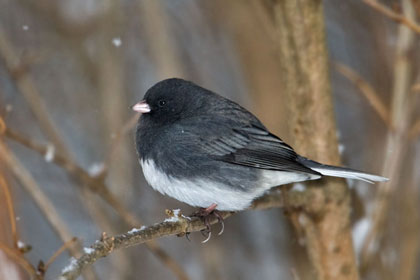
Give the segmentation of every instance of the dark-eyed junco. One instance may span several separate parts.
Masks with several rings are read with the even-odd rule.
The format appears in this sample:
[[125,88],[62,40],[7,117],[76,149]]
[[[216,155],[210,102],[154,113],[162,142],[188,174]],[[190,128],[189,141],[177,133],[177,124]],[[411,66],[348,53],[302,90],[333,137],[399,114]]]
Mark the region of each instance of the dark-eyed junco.
[[346,168],[326,165],[310,160],[299,155],[288,145],[278,137],[270,133],[260,121],[251,113],[236,103],[191,82],[174,78],[164,80],[156,84],[147,91],[143,100],[133,106],[133,110],[142,113],[137,125],[136,138],[136,145],[144,175],[148,183],[157,191],[193,206],[216,210],[238,211],[248,208],[252,201],[274,186],[316,179],[326,176],[340,177],[368,181],[386,181],[386,178]]

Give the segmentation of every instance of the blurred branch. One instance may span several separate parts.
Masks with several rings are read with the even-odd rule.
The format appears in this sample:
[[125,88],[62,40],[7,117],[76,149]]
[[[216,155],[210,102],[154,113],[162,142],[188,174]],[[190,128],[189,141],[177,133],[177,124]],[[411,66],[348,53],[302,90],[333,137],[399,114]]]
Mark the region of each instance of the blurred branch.
[[143,28],[146,34],[147,39],[145,43],[147,43],[155,64],[156,64],[157,74],[161,79],[166,78],[175,77],[173,76],[182,77],[185,75],[183,65],[180,60],[180,56],[177,52],[177,44],[173,33],[170,29],[168,18],[168,14],[164,9],[163,4],[161,0],[148,1],[138,0],[138,5]]
[[420,25],[418,25],[415,21],[414,23],[414,19],[410,19],[407,17],[401,14],[395,12],[389,8],[375,0],[363,0],[364,3],[370,6],[384,15],[393,20],[406,26],[416,33],[420,33]]
[[[281,77],[287,97],[290,131],[293,137],[295,147],[299,153],[320,162],[336,165],[340,164],[332,99],[328,71],[328,57],[326,45],[323,6],[323,1],[305,0],[277,0],[271,1],[275,16],[276,31],[279,39],[278,44],[279,62],[282,67]],[[291,211],[291,218],[296,220],[295,226],[304,233],[306,249],[311,263],[315,271],[316,277],[311,278],[326,280],[354,280],[359,278],[356,263],[350,228],[350,195],[344,180],[335,178],[330,178],[308,183],[308,188],[306,192],[310,193],[318,203],[309,202],[305,207],[309,208],[307,212]]]
[[[25,247],[31,247],[29,246],[22,247],[18,244],[19,240],[15,222],[16,218],[13,205],[13,201],[10,194],[10,189],[2,174],[0,174],[0,185],[4,192],[6,197],[7,206],[9,211],[9,215],[14,246],[14,249],[8,249],[5,245],[1,244],[0,248],[15,260],[36,279],[43,279],[48,267],[46,266],[36,271],[34,267],[24,258],[23,253],[27,252]],[[17,168],[13,170],[16,171],[24,167],[19,167],[19,162],[13,162],[13,155],[6,150],[5,153],[5,146],[0,140],[0,153],[5,161],[9,166],[10,170],[13,163]],[[40,208],[45,207],[39,204],[47,202],[46,201],[41,194],[32,195],[39,198],[35,200]],[[6,131],[6,127],[2,119],[0,117],[0,135]],[[20,176],[26,177],[24,175],[16,176],[16,172],[15,176],[22,181],[30,182],[30,178],[25,179]],[[54,222],[58,219],[49,220],[52,226],[60,227],[61,225]],[[54,209],[48,206],[48,200],[47,203],[47,209],[44,211],[54,211]],[[66,228],[55,229],[64,233],[61,237],[65,234]],[[56,256],[50,259],[49,264],[55,259]],[[27,186],[31,188],[36,188],[36,186]],[[59,250],[60,254],[64,250]],[[38,191],[36,190],[29,193],[36,192]],[[75,255],[76,251],[72,254]]]
[[19,71],[21,75],[17,76],[14,74],[15,70],[20,68],[20,60],[15,51],[16,49],[7,38],[5,31],[0,27],[0,56],[4,61],[12,79],[14,79],[17,87],[30,105],[32,111],[39,121],[40,125],[47,135],[50,140],[67,156],[69,156],[69,152],[65,149],[65,145],[63,140],[54,126],[47,112],[48,111],[38,92],[32,79],[26,72]]
[[72,239],[64,243],[63,244],[50,258],[45,264],[44,269],[44,271],[48,271],[47,270],[52,263],[56,260],[59,255],[67,249],[71,247],[70,246],[74,245],[75,242],[77,242],[77,238],[75,237],[72,238]]
[[117,150],[117,149],[121,142],[123,138],[136,124],[139,117],[139,114],[134,114],[129,120],[124,123],[124,124],[116,134],[114,139],[111,144],[111,146],[107,155],[104,161],[104,167],[100,174],[98,176],[100,177],[105,176],[108,170]]
[[[392,199],[397,189],[400,189],[401,179],[405,158],[404,156],[410,146],[408,135],[409,124],[414,110],[410,110],[413,102],[414,95],[410,93],[411,72],[412,68],[412,61],[408,59],[408,53],[412,50],[414,42],[414,33],[404,25],[400,25],[398,32],[393,78],[393,86],[391,102],[391,120],[394,131],[388,131],[387,140],[384,152],[385,156],[383,160],[382,174],[390,179],[388,183],[380,183],[376,193],[373,210],[371,214],[372,225],[363,242],[360,257],[360,263],[361,271],[364,272],[372,260],[376,259],[377,254],[382,252],[376,252],[379,250],[372,250],[381,240],[385,232],[384,228],[386,220],[389,214]],[[414,11],[410,0],[402,0],[402,6],[404,14],[407,18],[414,19]],[[390,269],[388,273],[394,272]]]
[[[66,223],[64,223],[57,213],[56,208],[44,193],[30,173],[19,160],[1,140],[0,142],[0,153],[2,158],[14,175],[20,182],[25,189],[31,196],[41,211],[45,216],[48,222],[63,242],[65,242],[73,237],[69,230]],[[81,247],[77,245],[77,248],[68,248],[72,256],[76,256],[81,251]],[[93,270],[87,270],[86,275],[87,279],[95,279],[96,277]],[[8,129],[6,126],[6,133]]]
[[[66,145],[50,117],[49,116],[48,111],[44,102],[40,95],[30,74],[26,71],[19,71],[19,76],[16,75],[16,69],[21,69],[21,62],[15,51],[15,48],[7,38],[5,32],[0,28],[0,56],[2,56],[5,62],[7,70],[9,71],[11,77],[29,105],[36,118],[38,119],[41,129],[45,132],[47,137],[54,144],[55,148],[59,149],[68,162],[72,162],[72,158],[70,150],[66,146]],[[92,212],[98,220],[105,220],[102,213],[98,211]],[[79,195],[82,201],[87,205],[91,205],[86,202],[86,195]],[[91,273],[88,279],[94,279]]]
[[[130,212],[126,210],[122,204],[109,191],[103,180],[103,177],[93,177],[81,167],[73,162],[68,160],[68,158],[62,155],[59,151],[55,151],[52,161],[54,163],[66,170],[70,175],[83,185],[88,187],[89,190],[99,195],[116,210],[116,211],[129,225],[136,224],[137,220]],[[42,157],[48,150],[48,146],[37,143],[27,137],[21,135],[7,127],[4,135],[8,138],[19,143],[32,150],[38,152]]]
[[16,261],[16,263],[20,265],[33,279],[40,279],[37,274],[37,273],[36,269],[32,266],[32,264],[28,262],[18,250],[7,247],[6,245],[0,242],[0,250],[1,250],[8,256],[12,259]]
[[398,255],[398,260],[397,265],[392,268],[394,275],[398,275],[393,279],[404,280],[412,280],[418,278],[418,273],[420,253],[420,211],[419,180],[413,179],[415,180],[410,180],[403,192],[399,193],[398,198],[402,203],[400,212],[397,214],[399,222],[398,227],[398,239],[399,241],[394,248]]
[[18,236],[16,226],[16,216],[14,210],[13,201],[10,193],[10,189],[7,183],[2,174],[0,174],[0,186],[5,194],[7,206],[11,228],[12,236],[13,240],[13,244],[16,250],[18,247]]
[[[82,168],[61,154],[60,151],[56,151],[54,156],[52,162],[63,168],[75,179],[90,190],[98,195],[113,208],[126,223],[132,227],[139,227],[142,223],[138,218],[125,208],[123,204],[109,191],[109,189],[105,183],[103,176],[97,177],[93,177]],[[172,270],[175,275],[180,279],[188,279],[188,277],[180,265],[153,241],[146,243],[147,248],[151,250],[168,268]],[[28,148],[37,152],[42,156],[47,152],[48,147],[37,143],[28,138],[18,134],[6,126],[5,132],[5,136],[27,147]]]
[[[52,227],[64,242],[73,238],[67,226],[58,215],[56,210],[54,206],[48,198],[43,192],[37,183],[29,172],[8,148],[5,144],[0,141],[0,153],[4,161],[17,179],[19,180],[26,190],[32,197],[38,206],[45,216]],[[73,249],[72,254],[74,255],[78,252]]]
[[[202,219],[194,216],[186,217],[181,214],[174,216],[173,215],[169,219],[151,226],[138,229],[134,229],[126,233],[114,236],[108,237],[104,234],[102,239],[94,243],[87,252],[77,259],[72,259],[69,265],[63,269],[61,279],[66,280],[75,279],[79,276],[83,269],[97,261],[99,259],[107,256],[115,250],[142,244],[158,238],[175,235],[182,236],[188,233],[197,232],[207,228]],[[304,192],[288,192],[286,199],[279,191],[273,193],[265,196],[255,201],[250,209],[259,210],[277,207],[289,207],[298,208],[308,203],[312,199]],[[236,213],[234,212],[222,212],[221,216],[225,219]],[[218,222],[217,217],[212,217],[209,224],[214,224]]]
[[[10,188],[2,173],[0,171],[0,189],[3,191],[9,216],[9,220],[13,242],[13,247],[9,248],[7,245],[0,242],[0,249],[8,256],[24,269],[28,274],[37,279],[36,274],[35,268],[26,260],[23,254],[31,247],[24,244],[22,247],[22,243],[20,243],[18,234],[16,226],[16,217],[14,209],[13,200],[10,192]],[[0,136],[5,127],[4,124],[5,123],[0,120]]]
[[368,101],[375,111],[385,123],[389,129],[392,129],[392,125],[390,113],[389,111],[379,97],[379,96],[370,84],[367,82],[359,75],[353,70],[349,67],[341,63],[334,63],[335,67],[339,72],[353,83],[360,91]]

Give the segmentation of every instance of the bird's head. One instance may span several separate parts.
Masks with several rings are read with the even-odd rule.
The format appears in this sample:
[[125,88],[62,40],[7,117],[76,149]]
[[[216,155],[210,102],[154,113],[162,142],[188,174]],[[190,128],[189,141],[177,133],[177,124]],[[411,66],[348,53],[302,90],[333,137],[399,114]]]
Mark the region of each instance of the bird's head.
[[209,102],[214,94],[195,84],[178,78],[171,78],[159,82],[150,88],[146,93],[142,101],[139,102],[132,106],[133,111],[142,113],[141,118],[152,122],[156,124],[169,124],[175,122],[180,119],[187,118],[202,113],[203,104]]

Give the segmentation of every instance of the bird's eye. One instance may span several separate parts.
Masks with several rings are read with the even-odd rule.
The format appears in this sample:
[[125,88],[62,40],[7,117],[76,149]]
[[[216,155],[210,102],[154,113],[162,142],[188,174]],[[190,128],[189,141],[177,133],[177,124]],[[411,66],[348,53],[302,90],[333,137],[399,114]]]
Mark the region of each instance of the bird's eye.
[[160,100],[158,103],[160,107],[163,107],[166,103],[166,101],[164,100]]

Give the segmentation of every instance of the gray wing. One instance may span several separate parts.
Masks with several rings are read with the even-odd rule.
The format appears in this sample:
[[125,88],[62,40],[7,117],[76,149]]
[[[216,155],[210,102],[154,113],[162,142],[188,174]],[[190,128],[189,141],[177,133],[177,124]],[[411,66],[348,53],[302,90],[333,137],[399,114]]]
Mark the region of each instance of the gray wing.
[[300,172],[318,175],[320,174],[297,161],[298,156],[293,149],[279,138],[261,127],[255,126],[249,126],[231,130],[230,134],[225,134],[219,137],[211,137],[211,140],[202,139],[200,142],[201,149],[214,159],[235,164],[256,168],[263,169],[294,172]]

